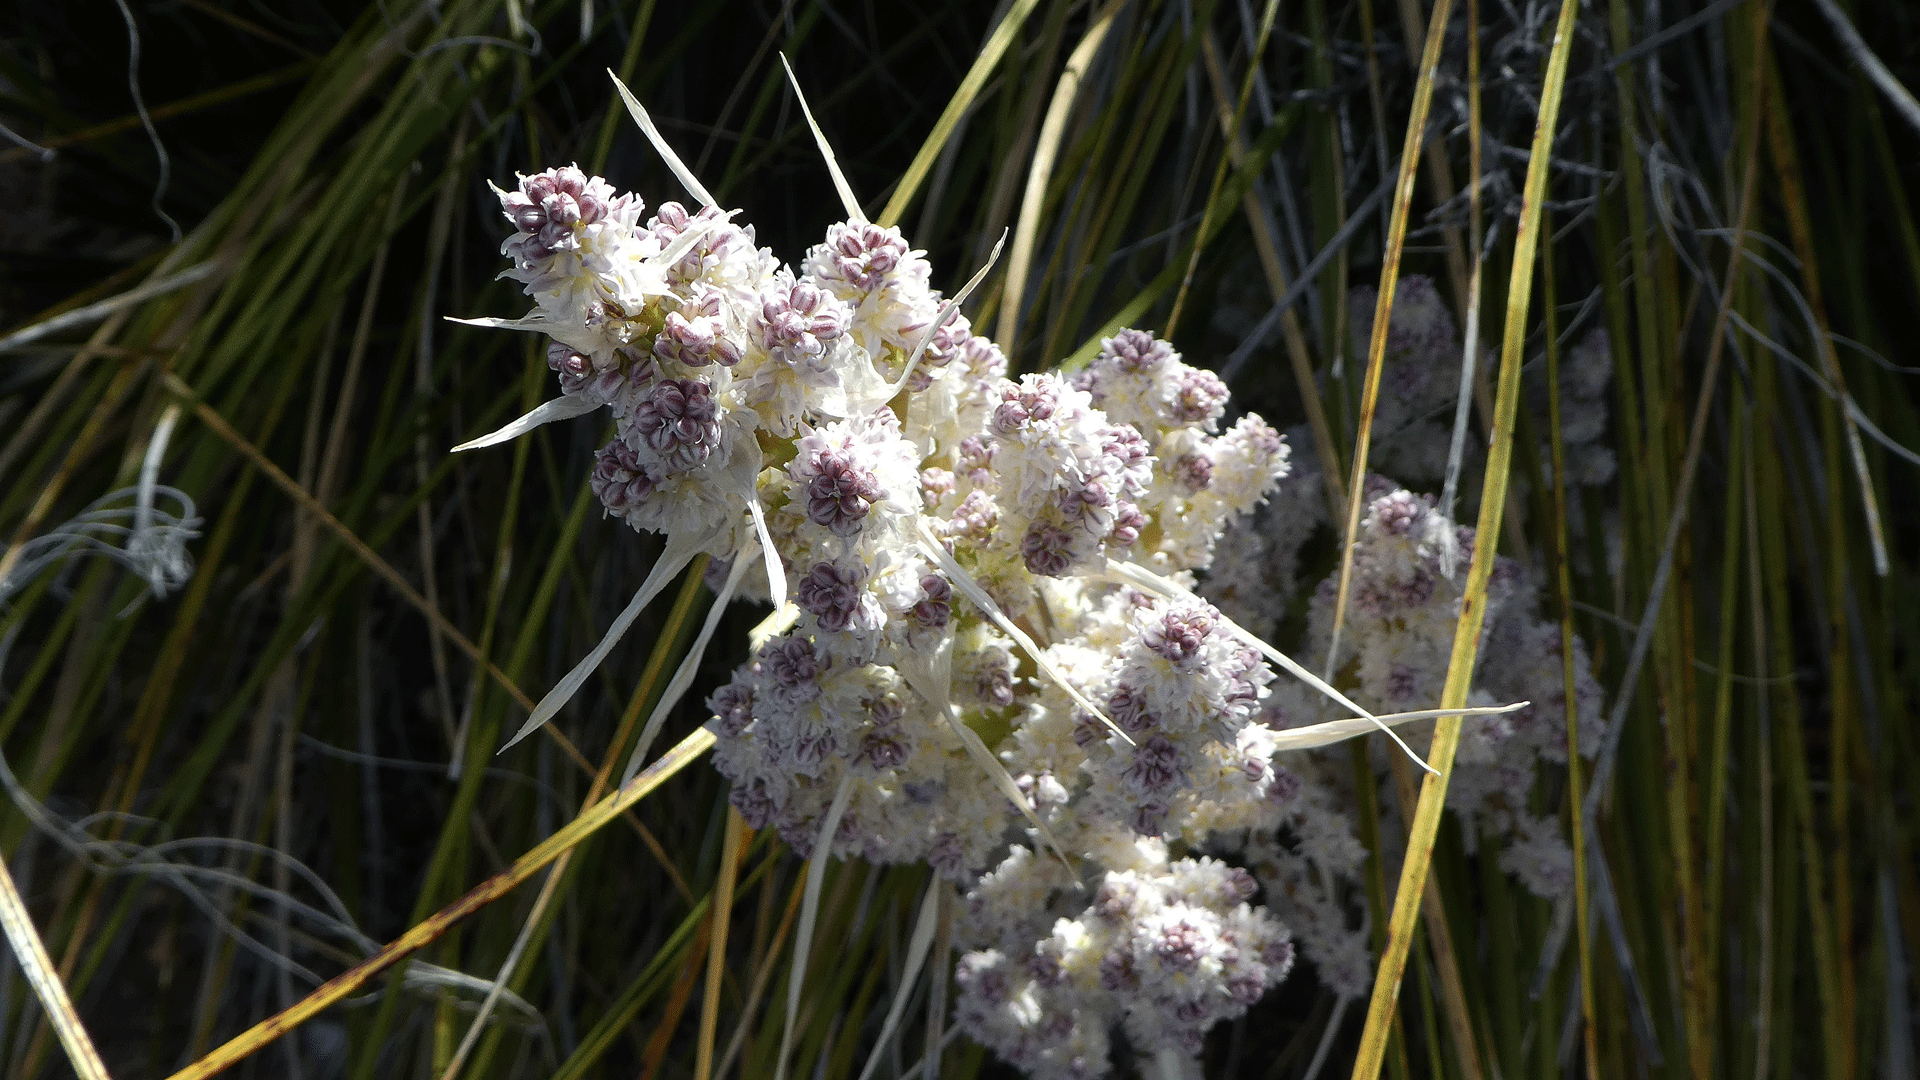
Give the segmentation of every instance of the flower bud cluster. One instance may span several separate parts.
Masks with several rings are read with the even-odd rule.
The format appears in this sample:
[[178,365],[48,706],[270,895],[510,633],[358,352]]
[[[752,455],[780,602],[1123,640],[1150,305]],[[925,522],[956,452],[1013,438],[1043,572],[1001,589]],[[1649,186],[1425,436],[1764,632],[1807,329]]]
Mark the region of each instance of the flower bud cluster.
[[[1448,458],[1464,350],[1452,315],[1429,276],[1414,274],[1401,277],[1395,289],[1372,431],[1369,464],[1408,483],[1437,485],[1441,481]],[[1349,293],[1352,354],[1362,374],[1368,361],[1378,289],[1360,286]],[[1484,370],[1492,354],[1482,347]],[[1479,452],[1469,441],[1470,452]]]
[[[1328,665],[1338,572],[1323,580],[1309,602],[1307,639],[1298,655],[1312,666],[1333,670],[1335,685],[1374,713],[1431,709],[1440,701],[1476,532],[1440,515],[1432,500],[1377,477],[1369,477],[1367,502],[1354,550],[1349,603],[1335,659]],[[1559,821],[1539,815],[1527,802],[1542,762],[1566,762],[1566,698],[1560,625],[1535,616],[1537,586],[1515,561],[1498,556],[1490,580],[1479,667],[1468,704],[1527,701],[1517,712],[1468,720],[1462,730],[1446,804],[1461,817],[1470,845],[1482,841],[1497,845],[1496,863],[1533,894],[1558,901],[1572,886],[1572,857]],[[1365,853],[1355,826],[1355,779],[1348,753],[1336,750],[1291,757],[1280,829],[1256,830],[1248,842],[1247,858],[1324,984],[1346,998],[1366,993],[1372,970],[1364,921],[1355,918]],[[1375,804],[1382,808],[1382,857],[1390,877],[1396,871],[1404,833],[1390,776],[1392,744],[1376,738],[1371,757]],[[1280,731],[1333,718],[1342,712],[1294,685],[1282,684],[1262,703],[1263,722]],[[1598,750],[1601,696],[1582,645],[1576,638],[1574,664],[1583,756]],[[1414,721],[1395,729],[1416,751],[1425,752],[1435,721]]]
[[1150,483],[1157,510],[1141,539],[1140,560],[1161,572],[1206,568],[1213,559],[1215,545],[1228,521],[1261,501],[1277,479],[1288,472],[1289,445],[1258,416],[1249,414],[1224,433],[1215,434],[1229,399],[1226,387],[1214,373],[1186,366],[1170,345],[1143,331],[1123,330],[1107,341],[1101,353],[1074,381],[1110,419],[1138,430],[1154,462]]
[[[1607,439],[1608,404],[1613,362],[1610,336],[1605,328],[1595,328],[1561,355],[1559,369],[1560,414],[1560,437],[1570,485],[1597,486],[1612,480],[1618,461]],[[1530,364],[1526,392],[1536,431],[1544,440],[1552,430],[1543,357],[1537,365]],[[1542,446],[1541,459],[1550,472],[1552,459],[1550,443]]]
[[969,1034],[1035,1078],[1093,1078],[1109,1072],[1109,1031],[1118,1026],[1137,1050],[1197,1056],[1207,1028],[1244,1011],[1289,972],[1294,949],[1288,932],[1270,913],[1249,903],[1259,887],[1248,871],[1207,858],[1170,860],[1159,841],[1107,839],[1111,862],[1089,889],[1081,889],[1044,855],[1019,846],[970,893],[958,930],[971,949],[958,965],[958,1022]]
[[[1334,672],[1332,682],[1359,704],[1378,713],[1431,709],[1439,704],[1475,536],[1437,511],[1432,500],[1376,475],[1368,479],[1338,657],[1329,665],[1338,567],[1302,575],[1301,549],[1327,519],[1321,465],[1311,454],[1299,458],[1263,507],[1228,524],[1203,591],[1223,611],[1255,633],[1269,635],[1287,622],[1294,595],[1326,573],[1308,597],[1304,640],[1279,642],[1310,667]],[[1543,763],[1565,763],[1567,708],[1561,629],[1557,621],[1539,618],[1535,577],[1504,557],[1495,562],[1470,705],[1528,701],[1519,711],[1465,722],[1447,797],[1469,846],[1491,843],[1496,863],[1531,893],[1563,903],[1571,887],[1572,859],[1562,824],[1529,802]],[[1364,909],[1355,771],[1346,752],[1335,750],[1289,756],[1271,788],[1280,818],[1250,831],[1244,855],[1264,886],[1269,907],[1288,924],[1323,984],[1345,999],[1365,995],[1373,977]],[[1371,463],[1404,481],[1437,487],[1446,463],[1462,354],[1452,318],[1429,279],[1413,274],[1399,283],[1385,348]],[[1570,482],[1604,484],[1615,468],[1605,437],[1611,354],[1605,331],[1596,329],[1563,355],[1560,374],[1561,431]],[[1376,737],[1371,744],[1373,802],[1382,809],[1380,852],[1390,879],[1402,855],[1398,799],[1388,776],[1393,744]],[[1345,712],[1293,684],[1279,684],[1263,702],[1260,720],[1280,731],[1337,718]],[[1595,751],[1600,734],[1600,696],[1583,644],[1573,640],[1576,699],[1584,755]],[[1351,293],[1353,352],[1364,362],[1378,293],[1362,288]],[[1543,363],[1525,368],[1527,398],[1539,432],[1549,431]],[[1425,720],[1396,729],[1416,751],[1425,751],[1433,724]],[[1470,439],[1462,490],[1473,491],[1478,463]],[[1311,444],[1301,428],[1291,433],[1294,445]],[[1571,528],[1582,529],[1576,501]]]
[[[1183,590],[1211,560],[1225,524],[1257,507],[1290,468],[1287,442],[1252,414],[1222,431],[1227,388],[1146,332],[1117,333],[1082,373],[1006,376],[1006,358],[931,288],[931,266],[895,229],[849,219],[789,268],[719,209],[665,204],[643,223],[640,201],[568,166],[524,178],[500,203],[516,231],[504,249],[536,310],[508,326],[545,332],[563,396],[518,423],[524,426],[608,406],[617,436],[597,453],[591,485],[610,515],[728,564],[715,580],[724,600],[764,570],[764,597],[786,601],[749,659],[710,700],[715,761],[749,825],[776,829],[793,848],[885,862],[924,862],[968,892],[959,1022],[1000,1055],[1038,1076],[1104,1074],[1114,1028],[1141,1054],[1195,1054],[1206,1028],[1243,1010],[1288,971],[1293,947],[1247,872],[1209,859],[1170,859],[1167,843],[1204,844],[1213,833],[1275,826],[1299,783],[1274,764],[1274,732],[1260,716],[1274,676],[1262,655],[1217,609]],[[1126,562],[1166,588],[1151,597],[1119,583]]]

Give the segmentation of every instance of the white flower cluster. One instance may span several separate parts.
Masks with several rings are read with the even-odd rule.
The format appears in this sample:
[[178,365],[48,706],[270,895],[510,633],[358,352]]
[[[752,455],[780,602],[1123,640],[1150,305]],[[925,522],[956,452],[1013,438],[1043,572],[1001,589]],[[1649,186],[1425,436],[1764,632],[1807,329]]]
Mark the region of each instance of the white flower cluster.
[[[1323,580],[1309,603],[1307,640],[1299,652],[1335,672],[1333,684],[1378,714],[1432,707],[1440,699],[1476,532],[1441,516],[1430,499],[1373,476],[1355,548],[1348,608],[1338,656],[1328,665],[1337,574]],[[1491,576],[1480,666],[1468,704],[1526,700],[1529,705],[1503,716],[1476,718],[1464,725],[1446,803],[1460,818],[1469,846],[1484,835],[1502,844],[1497,863],[1535,895],[1558,899],[1571,887],[1572,859],[1559,822],[1528,805],[1541,761],[1566,762],[1566,699],[1560,625],[1534,616],[1536,586],[1516,562],[1500,556]],[[1328,987],[1346,998],[1363,995],[1372,981],[1366,928],[1349,918],[1349,905],[1357,896],[1365,854],[1353,817],[1356,778],[1348,754],[1334,751],[1291,758],[1282,830],[1255,831],[1246,851],[1273,903]],[[1391,745],[1376,739],[1371,761],[1376,804],[1382,807],[1382,855],[1391,879],[1401,854],[1402,822],[1389,772]],[[1282,683],[1262,707],[1267,723],[1280,732],[1337,715],[1314,696]],[[1598,750],[1600,691],[1577,638],[1574,658],[1583,755]],[[1397,729],[1416,750],[1425,752],[1433,721],[1416,721]],[[1454,532],[1455,566],[1444,567],[1446,531]]]
[[[1442,478],[1449,455],[1455,401],[1458,396],[1463,350],[1452,314],[1429,276],[1415,274],[1402,277],[1397,284],[1382,365],[1369,464],[1385,473],[1412,484],[1437,484]],[[1360,373],[1365,371],[1378,296],[1376,287],[1358,287],[1348,294],[1352,349],[1357,354]]]
[[641,202],[569,167],[525,177],[499,199],[516,231],[503,248],[536,311],[500,325],[546,332],[563,396],[475,446],[606,405],[617,435],[598,453],[591,484],[610,515],[668,537],[668,553],[632,609],[697,550],[727,562],[721,604],[757,566],[776,609],[770,635],[711,701],[716,763],[750,825],[776,828],[795,849],[927,864],[968,891],[958,1019],[973,1036],[1036,1076],[1097,1076],[1107,1072],[1109,1027],[1120,1026],[1140,1054],[1194,1054],[1208,1026],[1240,1013],[1288,970],[1289,933],[1253,899],[1251,875],[1209,859],[1171,858],[1166,845],[1276,822],[1275,734],[1258,717],[1273,676],[1257,646],[1186,588],[1209,563],[1226,522],[1254,509],[1288,470],[1287,443],[1255,415],[1220,431],[1227,388],[1145,332],[1121,331],[1076,378],[1034,373],[1009,381],[1004,356],[931,287],[930,264],[893,229],[848,219],[790,270],[718,209],[665,204],[643,223]]
[[[1321,580],[1305,602],[1306,631],[1294,654],[1333,674],[1333,683],[1360,705],[1380,713],[1435,707],[1440,699],[1474,535],[1436,511],[1432,499],[1373,475],[1356,546],[1339,658],[1327,665],[1338,573]],[[1530,705],[1504,716],[1477,718],[1464,726],[1448,797],[1470,849],[1484,837],[1494,841],[1497,864],[1535,895],[1562,900],[1570,892],[1573,860],[1560,822],[1529,801],[1542,762],[1564,764],[1566,695],[1560,626],[1534,616],[1538,598],[1532,576],[1504,557],[1496,562],[1471,704],[1526,700]],[[1373,970],[1360,888],[1366,851],[1358,836],[1354,769],[1348,752],[1293,755],[1277,773],[1272,801],[1285,808],[1276,825],[1252,831],[1245,855],[1324,985],[1347,999],[1366,994]],[[1373,464],[1403,481],[1437,487],[1445,466],[1463,351],[1452,317],[1429,278],[1410,274],[1397,286],[1375,419]],[[1263,508],[1229,523],[1202,592],[1224,612],[1253,633],[1271,637],[1287,620],[1296,596],[1315,579],[1301,574],[1301,549],[1327,519],[1320,463],[1310,454],[1299,456]],[[1606,436],[1612,357],[1605,330],[1593,330],[1563,355],[1560,371],[1561,430],[1570,483],[1604,484],[1616,467]],[[1402,854],[1404,833],[1385,740],[1374,740],[1371,761],[1385,867],[1391,881]],[[1262,707],[1263,720],[1280,731],[1339,715],[1329,703],[1296,685],[1278,685]],[[1600,734],[1600,692],[1581,642],[1574,640],[1574,662],[1583,754],[1593,752]],[[1526,401],[1540,437],[1550,430],[1543,360],[1526,365]],[[1363,288],[1350,294],[1354,349],[1363,356],[1372,331],[1377,291]],[[1431,721],[1399,729],[1416,749],[1426,748]],[[1570,528],[1582,532],[1581,503],[1572,501]],[[1301,430],[1289,433],[1293,445],[1312,445]],[[1469,477],[1482,466],[1470,458],[1464,470]]]
[[[1451,313],[1429,277],[1409,274],[1398,282],[1382,367],[1370,464],[1405,483],[1420,486],[1439,483],[1448,458],[1463,350]],[[1616,459],[1606,439],[1612,356],[1608,331],[1597,327],[1564,353],[1560,362],[1561,431],[1571,484],[1592,486],[1606,483],[1615,473]],[[1526,399],[1534,431],[1542,441],[1539,459],[1550,467],[1551,455],[1544,442],[1550,429],[1544,356],[1536,356],[1526,364]],[[1366,286],[1350,292],[1350,320],[1354,348],[1364,364],[1375,312],[1378,290]],[[1465,473],[1478,472],[1480,450],[1469,440]],[[1494,353],[1482,345],[1481,370],[1494,370]]]
[[[1244,629],[1268,640],[1300,589],[1300,550],[1327,519],[1325,478],[1316,454],[1308,453],[1293,457],[1289,473],[1278,482],[1263,507],[1229,522],[1216,546],[1216,558],[1209,569],[1203,592],[1209,600]],[[1311,446],[1311,440],[1304,424],[1285,433],[1290,446]]]
[[[1594,328],[1561,356],[1559,371],[1562,443],[1570,485],[1591,486],[1606,484],[1616,472],[1617,459],[1606,437],[1609,412],[1607,405],[1613,366],[1611,339],[1605,328]],[[1527,380],[1528,405],[1535,419],[1535,428],[1544,443],[1540,455],[1551,482],[1551,449],[1544,442],[1550,431],[1544,358],[1537,359],[1541,377]]]
[[961,960],[956,973],[961,990],[957,1017],[965,1030],[1035,1077],[1093,1078],[1108,1072],[1109,1031],[1119,1025],[1134,1048],[1197,1057],[1206,1029],[1245,1010],[1286,974],[1294,957],[1291,941],[1274,917],[1248,903],[1259,887],[1247,871],[1207,858],[1169,860],[1164,843],[1143,839],[1108,843],[1106,870],[1093,888],[1091,904],[1059,864],[1021,847],[969,894],[960,929],[977,947]]

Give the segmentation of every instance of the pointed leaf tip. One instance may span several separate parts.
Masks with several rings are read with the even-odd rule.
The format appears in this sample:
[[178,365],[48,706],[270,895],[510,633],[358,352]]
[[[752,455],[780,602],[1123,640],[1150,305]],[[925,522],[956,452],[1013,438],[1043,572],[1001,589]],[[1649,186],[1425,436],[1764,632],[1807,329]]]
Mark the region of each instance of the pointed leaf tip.
[[611,69],[607,69],[630,114],[685,189],[703,206],[717,206],[717,201],[695,177],[692,172],[667,143],[656,127],[645,109],[620,78]]
[[836,158],[822,130],[816,122],[795,75],[785,55],[781,54],[782,64],[823,157],[838,194],[850,221],[863,226],[867,221]]

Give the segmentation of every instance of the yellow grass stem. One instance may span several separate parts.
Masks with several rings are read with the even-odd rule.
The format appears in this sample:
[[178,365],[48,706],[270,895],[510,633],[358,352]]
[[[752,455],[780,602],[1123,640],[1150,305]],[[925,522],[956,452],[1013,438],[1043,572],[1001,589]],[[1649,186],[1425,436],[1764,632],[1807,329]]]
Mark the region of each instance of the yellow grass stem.
[[201,1080],[228,1068],[359,989],[376,976],[448,932],[460,920],[504,896],[630,808],[712,747],[716,737],[704,727],[695,730],[643,772],[514,861],[509,867],[477,885],[464,896],[419,923],[370,958],[322,985],[295,1005],[259,1023],[172,1076],[169,1080]]
[[[1458,962],[1458,952],[1454,944],[1443,898],[1437,882],[1430,878],[1425,885],[1422,896],[1422,910],[1425,922],[1425,937],[1432,950],[1435,971],[1439,984],[1441,1003],[1463,1075],[1472,1080],[1478,1080],[1485,1075]],[[1402,822],[1413,821],[1418,799],[1409,765],[1404,755],[1392,755],[1391,762]]]
[[[1500,378],[1477,532],[1440,707],[1464,707],[1471,685],[1485,613],[1486,595],[1505,506],[1528,310],[1533,282],[1532,266],[1540,238],[1553,134],[1556,128],[1573,38],[1574,0],[1563,0],[1544,80],[1539,118],[1532,145],[1510,279]],[[1428,874],[1462,723],[1459,718],[1443,718],[1436,723],[1428,764],[1436,771],[1425,777],[1413,819],[1389,929],[1389,939],[1375,979],[1352,1076],[1357,1080],[1374,1080],[1379,1074]],[[1376,311],[1375,346],[1368,379],[1376,384],[1388,309]],[[1427,51],[1435,53],[1447,0],[1440,0]],[[1357,453],[1353,498],[1359,495],[1364,456]],[[1427,80],[1437,55],[1423,62],[1422,79]],[[1343,582],[1350,570],[1350,554],[1343,556]],[[1414,140],[1424,121],[1409,127],[1409,139]],[[1382,297],[1390,296],[1391,279],[1383,280]],[[1413,141],[1403,157],[1410,160],[1419,143]]]
[[723,980],[731,911],[735,896],[739,867],[749,830],[738,810],[729,805],[723,839],[719,876],[714,889],[706,975],[696,1053],[695,1080],[709,1080],[712,1075],[713,1054],[718,1021],[720,992]]
[[1367,460],[1391,315],[1410,212],[1417,161],[1422,147],[1433,94],[1433,85],[1453,0],[1437,0],[1423,51],[1398,170],[1375,311],[1347,495],[1340,566],[1328,658],[1328,678],[1339,653],[1341,631],[1350,590],[1354,544],[1361,516]]
[[1071,109],[1090,65],[1126,0],[1109,0],[1094,17],[1062,69],[1038,136],[1015,231],[999,308],[997,342],[1010,358],[1016,354],[1019,316],[1021,312],[1036,239],[1040,230],[1046,193]]
[[[1295,311],[1290,307],[1281,314],[1281,329],[1294,381],[1306,411],[1317,454],[1324,465],[1322,470],[1331,517],[1345,517],[1345,493],[1340,485],[1341,461],[1307,350],[1305,336]],[[1290,287],[1279,258],[1280,240],[1253,187],[1249,185],[1242,197],[1243,208],[1253,235],[1262,270],[1276,304],[1283,301]],[[1201,40],[1203,56],[1216,104],[1217,118],[1228,143],[1229,157],[1237,171],[1245,168],[1246,147],[1229,105],[1225,73],[1213,35],[1209,32]]]
[[108,1080],[109,1074],[86,1031],[44,946],[4,861],[0,861],[0,922],[10,946],[68,1056],[69,1061],[80,1080]]
[[961,121],[972,106],[1027,19],[1038,5],[1038,0],[1016,0],[982,46],[968,72],[907,169],[875,222],[883,226],[897,224]]

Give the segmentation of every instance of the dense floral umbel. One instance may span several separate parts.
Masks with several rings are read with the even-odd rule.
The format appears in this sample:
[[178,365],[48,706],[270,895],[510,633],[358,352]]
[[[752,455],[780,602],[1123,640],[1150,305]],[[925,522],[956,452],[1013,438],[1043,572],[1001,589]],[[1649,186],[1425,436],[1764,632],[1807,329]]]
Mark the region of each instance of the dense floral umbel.
[[1020,846],[969,895],[960,931],[975,948],[962,959],[955,974],[961,990],[956,1015],[966,1032],[1036,1078],[1093,1078],[1108,1072],[1109,1032],[1118,1025],[1136,1048],[1166,1048],[1194,1057],[1209,1026],[1238,1015],[1287,974],[1293,959],[1292,940],[1276,918],[1248,903],[1259,887],[1247,871],[1207,858],[1170,860],[1158,841],[1105,839],[1106,870],[1089,889],[1072,890],[1057,864]]
[[[1145,1056],[1194,1055],[1208,1026],[1243,1011],[1286,973],[1293,953],[1286,929],[1252,901],[1258,887],[1246,871],[1207,859],[1170,859],[1166,844],[1277,821],[1284,784],[1260,710],[1274,677],[1259,651],[1211,606],[1181,591],[1210,561],[1225,523],[1254,509],[1288,471],[1287,443],[1255,415],[1221,431],[1227,388],[1145,332],[1122,331],[1078,378],[1032,373],[1009,381],[1001,351],[941,302],[928,261],[895,230],[853,219],[836,225],[796,268],[784,266],[718,208],[664,204],[643,224],[641,202],[569,167],[525,177],[500,202],[516,232],[503,247],[536,310],[510,326],[545,332],[563,397],[480,443],[606,405],[617,434],[598,454],[590,483],[610,515],[666,537],[681,559],[703,549],[728,565],[714,580],[724,600],[741,592],[788,601],[752,657],[711,699],[716,763],[749,825],[775,828],[794,847],[886,862],[923,862],[969,891],[959,1021],[980,1040],[1038,1077],[1102,1075],[1114,1027]],[[1152,598],[1116,584],[1116,563],[1132,563],[1169,590]]]
[[[1402,276],[1395,291],[1372,433],[1371,465],[1408,483],[1438,483],[1446,467],[1463,353],[1455,322],[1432,280],[1421,274]],[[1361,372],[1368,361],[1378,289],[1363,286],[1349,293],[1352,344]]]
[[[1471,704],[1526,700],[1530,705],[1506,715],[1465,724],[1447,799],[1468,845],[1491,844],[1498,865],[1531,892],[1565,907],[1573,877],[1571,854],[1560,822],[1529,805],[1542,764],[1564,763],[1566,700],[1560,626],[1538,617],[1535,577],[1504,557],[1496,562]],[[1320,579],[1306,606],[1307,630],[1294,651],[1364,707],[1380,712],[1433,708],[1444,683],[1474,531],[1447,520],[1427,497],[1376,475],[1368,479],[1339,658],[1327,665],[1337,577]],[[1359,839],[1354,771],[1348,753],[1289,755],[1271,786],[1278,815],[1250,831],[1244,853],[1324,985],[1345,999],[1363,996],[1372,981],[1372,964],[1360,888],[1365,851]],[[1372,462],[1402,480],[1437,487],[1444,469],[1462,352],[1453,319],[1428,278],[1404,277],[1397,289],[1382,371]],[[1328,520],[1320,463],[1310,454],[1298,460],[1261,509],[1228,523],[1203,592],[1228,615],[1257,634],[1270,635],[1300,611],[1290,604],[1316,580],[1299,572],[1303,548]],[[1560,374],[1561,428],[1570,482],[1595,485],[1611,478],[1614,462],[1605,442],[1610,356],[1605,331],[1595,330],[1562,354]],[[1262,704],[1261,721],[1283,730],[1340,716],[1318,696],[1281,683]],[[1374,740],[1372,761],[1388,877],[1401,857],[1399,811],[1384,740]],[[1584,751],[1591,753],[1599,738],[1599,695],[1583,645],[1575,639],[1576,698]],[[1543,358],[1524,369],[1535,432],[1550,432]],[[1354,347],[1362,356],[1372,330],[1376,293],[1362,288],[1351,295]],[[1424,749],[1429,722],[1402,729],[1416,749]],[[1469,442],[1465,471],[1469,478],[1481,467]],[[1579,500],[1571,501],[1572,527],[1580,531]],[[1292,442],[1310,445],[1301,428]]]
[[[1561,902],[1572,885],[1572,859],[1559,821],[1542,817],[1528,805],[1541,762],[1566,761],[1566,698],[1559,623],[1535,617],[1536,587],[1519,565],[1501,556],[1492,573],[1480,665],[1469,704],[1523,700],[1531,704],[1508,715],[1472,720],[1464,726],[1446,802],[1461,818],[1467,843],[1494,843],[1498,865],[1536,895]],[[1369,499],[1355,544],[1350,600],[1338,658],[1326,665],[1337,577],[1324,579],[1309,604],[1307,640],[1300,653],[1336,672],[1335,682],[1360,704],[1379,713],[1433,707],[1445,679],[1465,574],[1476,540],[1474,530],[1456,525],[1436,511],[1431,500],[1375,476],[1368,481]],[[1365,854],[1355,828],[1355,779],[1349,755],[1337,751],[1289,757],[1287,779],[1275,784],[1282,828],[1262,828],[1250,834],[1246,855],[1325,985],[1343,997],[1362,996],[1372,980],[1365,928],[1349,907],[1359,888]],[[1262,705],[1262,720],[1282,730],[1338,716],[1317,697],[1281,683]],[[1381,831],[1390,875],[1401,854],[1388,747],[1376,744],[1373,757],[1376,804],[1386,809]],[[1576,638],[1574,664],[1583,754],[1598,748],[1600,696],[1583,647]],[[1424,750],[1431,720],[1400,728],[1415,750]]]

